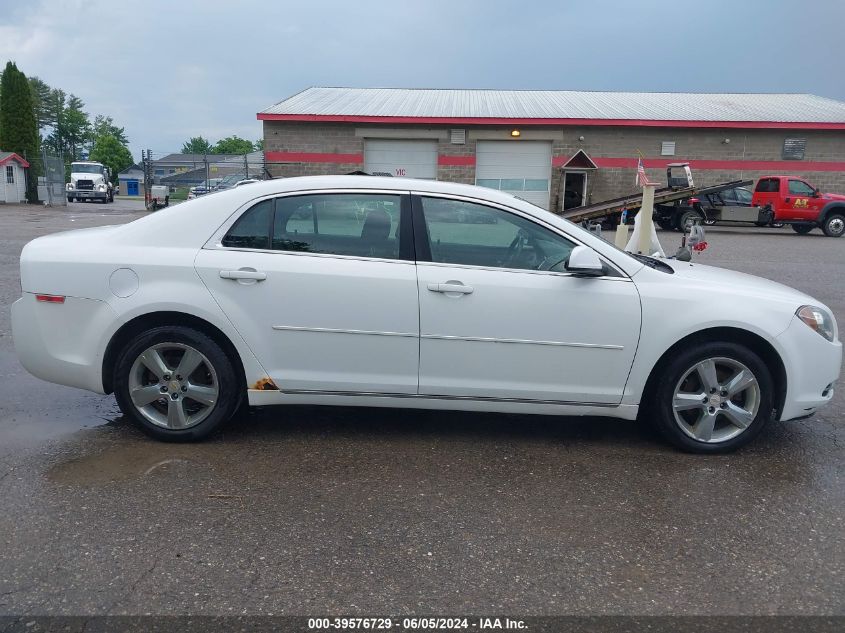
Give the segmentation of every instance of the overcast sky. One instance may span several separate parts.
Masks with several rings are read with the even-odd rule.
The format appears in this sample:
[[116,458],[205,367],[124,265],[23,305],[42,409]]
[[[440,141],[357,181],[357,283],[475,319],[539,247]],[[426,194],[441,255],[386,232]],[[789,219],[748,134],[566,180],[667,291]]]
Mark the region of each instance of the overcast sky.
[[179,150],[187,137],[201,135],[215,141],[232,133],[255,141],[262,133],[255,113],[309,86],[544,89],[731,92],[805,92],[845,100],[845,73],[842,68],[845,21],[845,0],[557,0],[471,0],[307,1],[111,0],[0,0],[0,61],[13,59],[23,72],[80,97],[91,114],[109,114],[126,129],[136,161],[145,147],[159,154]]

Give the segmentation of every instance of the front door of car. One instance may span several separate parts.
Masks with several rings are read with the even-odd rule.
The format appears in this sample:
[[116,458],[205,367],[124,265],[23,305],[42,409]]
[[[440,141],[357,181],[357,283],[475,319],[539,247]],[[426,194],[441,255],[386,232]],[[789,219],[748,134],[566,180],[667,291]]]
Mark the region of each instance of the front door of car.
[[282,391],[363,392],[416,393],[418,361],[418,304],[415,267],[412,256],[409,197],[389,192],[294,195],[261,201],[246,209],[218,241],[201,250],[196,260],[196,269],[213,296]]
[[619,404],[638,343],[641,315],[639,295],[632,281],[609,268],[606,277],[583,278],[565,272],[562,264],[576,243],[515,212],[464,200],[426,195],[414,198],[414,219],[420,304],[420,395],[611,404]]
[[802,180],[790,178],[788,182],[788,191],[785,200],[786,205],[790,212],[790,219],[799,220],[814,221],[818,217],[822,200],[815,196],[815,188]]

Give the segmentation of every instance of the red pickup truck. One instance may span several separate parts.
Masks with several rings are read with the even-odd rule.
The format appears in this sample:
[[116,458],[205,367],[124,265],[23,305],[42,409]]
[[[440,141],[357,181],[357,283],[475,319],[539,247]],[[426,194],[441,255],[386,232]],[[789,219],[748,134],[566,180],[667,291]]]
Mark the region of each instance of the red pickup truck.
[[782,223],[789,224],[797,234],[806,234],[816,227],[821,228],[825,235],[832,237],[841,237],[845,232],[845,195],[823,193],[798,176],[763,176],[757,181],[752,198],[752,206],[771,209],[772,215],[772,223]]

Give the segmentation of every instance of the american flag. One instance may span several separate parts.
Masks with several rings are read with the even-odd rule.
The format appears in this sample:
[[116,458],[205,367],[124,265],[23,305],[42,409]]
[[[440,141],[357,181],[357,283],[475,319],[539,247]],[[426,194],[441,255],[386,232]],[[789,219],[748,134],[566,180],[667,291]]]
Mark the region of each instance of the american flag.
[[648,178],[646,174],[644,166],[641,158],[639,157],[637,167],[637,173],[635,183],[636,184],[642,187],[653,184]]

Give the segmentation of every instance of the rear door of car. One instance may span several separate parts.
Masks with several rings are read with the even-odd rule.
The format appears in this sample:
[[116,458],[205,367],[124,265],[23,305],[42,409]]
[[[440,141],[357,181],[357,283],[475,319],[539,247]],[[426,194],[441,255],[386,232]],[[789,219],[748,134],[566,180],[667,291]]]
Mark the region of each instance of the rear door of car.
[[294,194],[262,200],[245,208],[231,225],[223,227],[198,255],[195,268],[215,299],[282,391],[293,392],[416,394],[417,388],[419,320],[416,274],[413,253],[409,195],[394,191],[327,191]]

